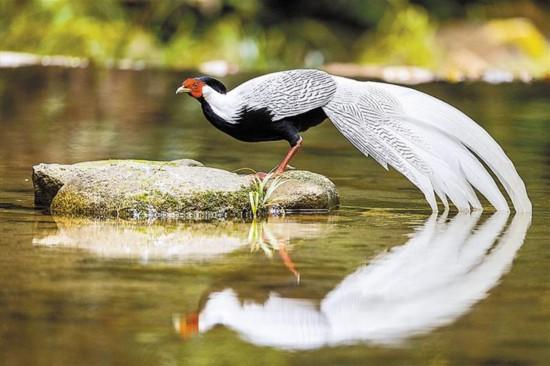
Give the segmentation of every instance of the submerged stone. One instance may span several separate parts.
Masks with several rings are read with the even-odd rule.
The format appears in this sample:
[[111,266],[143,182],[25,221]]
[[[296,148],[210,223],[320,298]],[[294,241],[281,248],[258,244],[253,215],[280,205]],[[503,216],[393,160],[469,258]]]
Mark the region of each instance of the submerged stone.
[[[49,206],[54,214],[74,216],[134,218],[141,219],[163,218],[202,219],[236,217],[246,217],[250,215],[249,192],[253,190],[251,176],[237,174],[223,170],[207,167],[193,160],[184,159],[166,162],[131,160],[114,160],[87,162],[69,165],[51,164],[40,164],[33,167],[33,180],[35,191],[35,204],[39,206]],[[281,176],[284,182],[277,189],[267,203],[272,210],[262,210],[263,214],[305,210],[326,211],[338,206],[338,197],[335,186],[328,178],[314,173],[302,171],[290,171]]]

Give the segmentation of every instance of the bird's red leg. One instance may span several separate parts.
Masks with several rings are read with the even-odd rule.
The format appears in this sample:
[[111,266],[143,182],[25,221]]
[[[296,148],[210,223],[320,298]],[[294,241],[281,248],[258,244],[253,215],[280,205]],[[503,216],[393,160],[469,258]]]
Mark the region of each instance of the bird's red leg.
[[296,267],[291,258],[288,252],[284,243],[279,243],[279,251],[278,249],[279,254],[283,261],[285,265],[295,277],[298,283],[300,282],[300,274],[296,269]]
[[296,144],[290,149],[285,157],[275,170],[275,174],[283,174],[291,160],[298,151],[302,144],[303,140],[300,136],[300,138]]

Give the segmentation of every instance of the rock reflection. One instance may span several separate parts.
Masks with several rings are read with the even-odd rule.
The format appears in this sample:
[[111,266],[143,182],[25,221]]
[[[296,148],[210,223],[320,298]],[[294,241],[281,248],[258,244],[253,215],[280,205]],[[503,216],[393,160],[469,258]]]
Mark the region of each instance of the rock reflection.
[[508,214],[496,213],[480,224],[480,214],[459,214],[450,220],[432,215],[410,238],[405,244],[379,256],[347,277],[318,303],[312,301],[283,298],[274,293],[262,304],[240,300],[235,291],[229,288],[210,294],[198,317],[176,318],[173,325],[188,336],[190,329],[203,333],[218,325],[230,328],[252,343],[287,349],[309,349],[358,342],[395,345],[410,337],[450,323],[466,312],[477,302],[485,297],[507,271],[522,244],[531,220],[530,215],[515,215],[506,229]]
[[137,259],[145,263],[151,261],[186,261],[211,260],[242,248],[249,247],[252,252],[262,252],[270,257],[277,251],[290,271],[296,276],[298,275],[288,253],[293,238],[301,238],[316,237],[326,232],[328,225],[321,223],[302,223],[284,219],[272,219],[268,222],[255,222],[251,223],[237,222],[197,223],[159,223],[145,224],[137,222],[116,220],[92,220],[55,217],[58,230],[34,234],[33,244],[39,246],[72,248],[84,250],[100,257],[122,259]]
[[229,253],[243,246],[246,238],[243,234],[244,228],[239,224],[226,223],[221,225],[205,224],[187,225],[183,224],[163,225],[154,224],[144,225],[131,222],[117,221],[84,220],[60,218],[55,218],[58,229],[55,233],[33,238],[33,244],[42,246],[75,248],[82,249],[101,257],[137,259],[143,262],[147,262],[151,260],[200,260],[209,259]]

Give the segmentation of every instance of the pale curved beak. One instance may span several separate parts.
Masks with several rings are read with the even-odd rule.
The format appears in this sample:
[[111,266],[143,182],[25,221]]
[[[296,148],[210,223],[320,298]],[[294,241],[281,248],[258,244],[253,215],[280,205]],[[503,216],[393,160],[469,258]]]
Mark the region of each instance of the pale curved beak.
[[176,91],[176,95],[179,94],[184,93],[188,93],[192,91],[188,88],[186,88],[182,86],[180,86]]

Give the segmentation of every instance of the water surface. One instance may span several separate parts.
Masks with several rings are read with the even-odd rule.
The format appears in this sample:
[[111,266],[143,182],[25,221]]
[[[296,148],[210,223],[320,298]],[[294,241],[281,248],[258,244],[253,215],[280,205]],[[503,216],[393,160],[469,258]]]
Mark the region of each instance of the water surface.
[[[360,154],[327,122],[304,134],[305,146],[292,165],[326,175],[338,185],[343,207],[327,216],[291,216],[260,223],[122,223],[54,218],[33,207],[31,165],[41,162],[71,162],[111,158],[168,159],[192,158],[218,168],[268,170],[275,166],[288,148],[285,142],[252,144],[235,141],[210,126],[200,114],[199,105],[190,98],[173,95],[176,87],[189,73],[108,71],[89,69],[25,68],[0,71],[0,242],[0,357],[6,365],[96,364],[191,365],[253,364],[294,365],[324,364],[543,365],[550,359],[550,257],[548,249],[550,194],[550,89],[547,84],[519,85],[431,84],[418,87],[459,107],[483,125],[502,145],[524,178],[535,210],[533,216],[496,214],[488,210],[482,215],[432,215],[420,193],[397,173],[385,170]],[[232,86],[240,77],[227,80]]]

